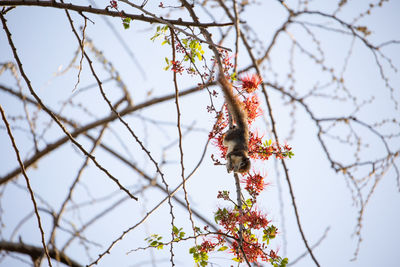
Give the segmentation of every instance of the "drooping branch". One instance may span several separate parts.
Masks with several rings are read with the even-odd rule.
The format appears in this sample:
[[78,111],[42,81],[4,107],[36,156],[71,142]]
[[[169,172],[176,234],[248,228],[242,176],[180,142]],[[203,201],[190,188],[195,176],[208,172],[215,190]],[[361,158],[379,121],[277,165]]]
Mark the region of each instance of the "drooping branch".
[[[33,155],[33,156],[23,162],[26,168],[31,166],[40,159],[60,146],[66,143],[69,139],[66,135],[58,140],[50,144],[43,149]],[[141,109],[160,103],[170,100],[175,98],[175,93],[160,97],[158,97],[134,106],[129,106],[119,112],[119,114],[121,117]],[[71,132],[71,136],[76,138],[79,135],[97,127],[115,120],[119,117],[114,113],[113,114],[85,125]],[[6,183],[21,173],[20,167],[15,169],[4,176],[0,178],[0,185]],[[184,96],[201,90],[201,87],[194,87],[179,93],[179,96]],[[17,92],[12,94],[16,96],[20,96]],[[56,114],[52,110],[52,114]]]
[[[0,251],[10,252],[14,252],[24,254],[29,256],[33,259],[36,259],[40,257],[44,252],[43,248],[30,245],[22,243],[18,243],[5,241],[0,241]],[[55,250],[51,249],[49,249],[49,255],[52,259],[71,267],[82,267],[84,266],[72,259],[64,253],[60,252],[56,252]]]
[[[93,14],[109,16],[114,17],[125,17],[130,18],[133,20],[137,20],[152,23],[160,23],[160,20],[155,18],[142,15],[138,15],[126,13],[123,11],[119,12],[110,10],[107,8],[103,9],[95,8],[90,5],[86,6],[75,5],[71,3],[61,3],[54,1],[47,1],[25,0],[15,0],[13,1],[1,1],[1,6],[27,6],[50,7],[60,9],[75,11],[79,13],[85,12]],[[200,27],[204,28],[211,27],[221,27],[230,26],[234,24],[230,22],[228,23],[199,23],[184,21],[181,19],[173,20],[161,18],[159,18],[173,25],[184,26]]]

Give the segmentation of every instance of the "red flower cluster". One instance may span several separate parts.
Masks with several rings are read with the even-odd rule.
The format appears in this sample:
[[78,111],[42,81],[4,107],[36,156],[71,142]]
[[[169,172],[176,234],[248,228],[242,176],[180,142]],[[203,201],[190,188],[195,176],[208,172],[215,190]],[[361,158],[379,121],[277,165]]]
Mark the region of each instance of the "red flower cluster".
[[230,232],[234,232],[237,228],[239,213],[237,209],[230,211],[228,209],[224,208],[222,209],[218,209],[216,213],[215,214],[215,219],[218,223],[220,225],[224,228],[225,231]]
[[260,109],[260,104],[259,99],[257,95],[252,95],[244,99],[243,103],[242,101],[245,111],[246,109],[247,115],[248,124],[251,125],[258,116],[262,115],[263,112],[261,108]]
[[218,191],[217,199],[218,198],[220,198],[225,200],[229,200],[229,191]]
[[[214,238],[210,239],[204,239],[200,246],[199,247],[199,251],[207,253],[214,250],[215,248],[215,247],[223,245],[225,242],[224,237],[223,239],[222,235],[215,235]],[[212,239],[216,240],[214,241],[214,243]]]
[[247,75],[241,77],[240,79],[242,83],[242,87],[247,93],[251,93],[255,91],[262,82],[262,78],[258,75],[257,74],[253,74],[251,75],[247,74]]
[[[244,241],[242,247],[247,259],[250,263],[262,261],[269,262],[268,255],[263,252],[264,247],[263,244],[256,243],[252,242],[247,242],[248,238],[249,237],[245,236]],[[232,245],[232,250],[237,259],[241,262],[245,261],[244,260],[243,252],[241,250],[238,245],[238,242],[234,241]]]
[[182,73],[184,69],[181,64],[181,62],[177,61],[171,61],[172,67],[172,71],[176,72],[177,73],[182,74]]
[[254,173],[255,174],[250,174],[249,172],[243,181],[245,183],[246,183],[245,189],[253,199],[254,203],[256,200],[256,198],[259,194],[265,187],[267,185],[264,181],[264,177],[262,175]]
[[204,240],[200,246],[200,251],[208,253],[208,252],[213,251],[216,245],[216,244],[211,242],[207,240]]
[[228,114],[225,106],[223,111],[217,113],[217,117],[216,115],[217,120],[215,124],[214,125],[213,129],[209,134],[209,140],[212,140],[212,143],[219,149],[222,158],[225,158],[226,156],[227,149],[223,144],[224,133],[224,129],[228,126]]
[[[228,80],[229,79],[230,79],[229,71],[234,67],[234,64],[231,62],[232,56],[230,56],[228,51],[223,49],[219,49],[219,54],[223,68],[223,72]],[[210,60],[215,62],[215,58],[213,58]]]
[[[235,241],[229,246],[231,251],[240,262],[244,261],[245,256],[249,262],[269,261],[269,255],[264,252],[266,244],[259,241],[253,231],[261,229],[268,229],[270,221],[267,220],[265,215],[255,209],[254,206],[244,208],[242,215],[237,208],[231,211],[225,209],[219,209],[216,213],[215,220],[223,227],[225,234],[234,237]],[[239,247],[238,241],[239,239],[239,234],[238,230],[240,226],[239,225],[245,226],[242,232],[242,246],[243,252]],[[223,243],[219,242],[221,246]],[[205,244],[209,246],[209,243]]]
[[178,41],[175,46],[177,52],[183,54],[187,53],[186,52],[186,50]]
[[257,230],[262,228],[266,228],[268,225],[270,221],[267,220],[265,215],[263,215],[260,211],[254,210],[252,210],[245,213],[241,216],[239,216],[238,221],[238,222],[244,224],[242,225],[247,225],[248,228]]
[[115,9],[118,9],[118,6],[117,1],[113,0],[111,1],[110,2],[110,6]]
[[289,145],[285,144],[283,146],[278,144],[279,143],[274,142],[270,144],[263,143],[262,138],[256,133],[250,132],[249,147],[249,155],[251,159],[267,160],[274,154],[276,158],[281,159],[292,156],[293,155],[292,150],[292,149]]

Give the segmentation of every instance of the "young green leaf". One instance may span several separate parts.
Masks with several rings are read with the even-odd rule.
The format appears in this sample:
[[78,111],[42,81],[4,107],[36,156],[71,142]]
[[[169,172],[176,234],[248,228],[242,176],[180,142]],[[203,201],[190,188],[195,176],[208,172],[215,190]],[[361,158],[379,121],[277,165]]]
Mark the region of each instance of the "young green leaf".
[[131,18],[127,17],[123,19],[123,25],[124,29],[128,29],[130,26]]
[[218,251],[224,251],[229,248],[227,246],[223,246],[219,248]]

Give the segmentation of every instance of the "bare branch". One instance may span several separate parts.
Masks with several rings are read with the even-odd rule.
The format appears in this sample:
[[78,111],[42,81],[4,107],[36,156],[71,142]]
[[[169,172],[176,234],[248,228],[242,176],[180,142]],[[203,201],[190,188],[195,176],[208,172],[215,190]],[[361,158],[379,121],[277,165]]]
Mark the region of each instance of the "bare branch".
[[[28,255],[34,259],[40,257],[44,252],[43,248],[38,247],[22,243],[17,243],[5,241],[0,241],[0,250],[11,252],[15,252]],[[56,251],[52,249],[49,250],[49,255],[52,259],[71,267],[82,267],[84,266],[80,264],[72,259],[64,253],[56,253]]]
[[91,5],[87,6],[83,6],[75,5],[71,3],[61,3],[54,1],[48,1],[26,0],[14,0],[8,1],[1,1],[1,6],[30,6],[51,7],[59,9],[69,10],[79,12],[79,13],[83,12],[114,17],[127,17],[136,20],[143,21],[151,23],[167,23],[172,25],[185,26],[201,27],[205,28],[210,27],[219,27],[230,26],[234,23],[200,23],[186,22],[181,19],[175,20],[162,19],[162,18],[147,17],[143,15],[136,15],[123,12],[125,11],[120,12],[112,11],[107,8],[104,9],[94,8]]

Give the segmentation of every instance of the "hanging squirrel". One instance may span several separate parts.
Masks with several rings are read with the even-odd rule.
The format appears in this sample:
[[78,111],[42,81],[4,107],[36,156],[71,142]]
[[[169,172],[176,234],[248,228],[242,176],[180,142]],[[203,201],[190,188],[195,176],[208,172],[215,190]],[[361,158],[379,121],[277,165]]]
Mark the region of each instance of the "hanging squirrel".
[[238,99],[233,93],[231,83],[227,81],[223,74],[219,74],[219,80],[227,103],[230,116],[230,121],[232,116],[236,125],[230,122],[230,129],[224,134],[223,145],[228,148],[226,156],[227,162],[226,166],[229,174],[232,170],[236,173],[244,173],[249,171],[251,164],[248,155],[248,149],[249,135],[247,119],[247,115],[240,105]]

